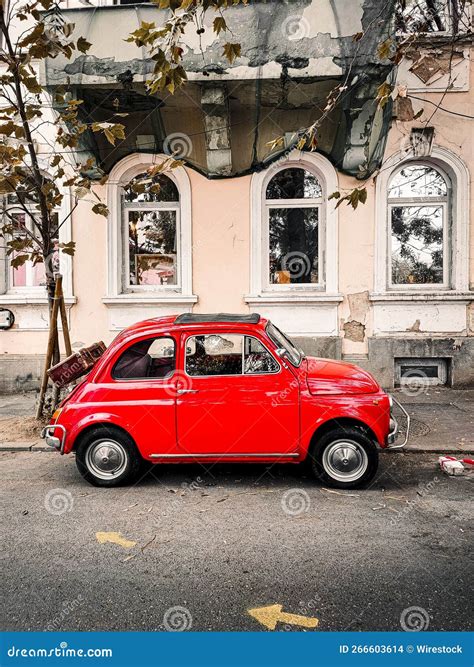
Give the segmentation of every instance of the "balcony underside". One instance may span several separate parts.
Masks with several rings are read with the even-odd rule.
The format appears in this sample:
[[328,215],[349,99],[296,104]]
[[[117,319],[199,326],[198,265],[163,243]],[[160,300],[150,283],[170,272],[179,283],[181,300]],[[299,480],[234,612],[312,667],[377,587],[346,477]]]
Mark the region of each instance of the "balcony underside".
[[[127,139],[113,147],[99,134],[85,133],[80,148],[83,157],[93,156],[101,169],[107,172],[125,155],[137,152],[176,152],[180,158],[209,177],[236,176],[260,169],[279,157],[298,140],[298,132],[323,117],[317,134],[318,147],[340,170],[364,179],[380,165],[390,118],[390,104],[383,113],[374,102],[377,89],[390,72],[390,66],[377,58],[377,46],[387,34],[393,3],[388,2],[382,11],[377,0],[356,0],[350,18],[345,4],[335,0],[297,0],[291,3],[258,2],[226,9],[226,20],[232,31],[232,40],[242,43],[242,54],[231,66],[222,56],[222,40],[213,35],[209,25],[200,42],[194,29],[184,35],[184,64],[189,81],[174,94],[147,95],[145,84],[154,67],[146,52],[123,40],[143,21],[154,21],[158,27],[166,18],[166,13],[150,5],[85,8],[65,11],[65,18],[75,24],[75,32],[94,44],[89,55],[81,55],[70,61],[58,58],[46,62],[42,74],[43,81],[51,91],[64,84],[72,88],[75,96],[83,100],[84,120],[122,122],[126,127]],[[346,87],[337,105],[329,114],[324,112],[329,92],[342,83]],[[285,144],[277,151],[271,150],[270,143],[280,136],[285,137]],[[296,39],[291,27],[296,21],[303,31]],[[365,31],[363,40],[354,40],[354,33]]]

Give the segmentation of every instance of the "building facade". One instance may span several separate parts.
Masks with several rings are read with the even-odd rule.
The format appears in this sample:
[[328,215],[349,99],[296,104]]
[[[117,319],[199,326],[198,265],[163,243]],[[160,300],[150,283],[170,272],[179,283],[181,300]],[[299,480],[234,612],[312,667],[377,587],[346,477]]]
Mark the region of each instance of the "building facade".
[[[108,343],[121,329],[139,320],[184,312],[258,312],[270,318],[309,354],[347,360],[369,369],[386,388],[418,374],[427,382],[462,387],[474,385],[474,252],[471,213],[473,152],[471,75],[469,38],[452,39],[452,13],[448,10],[398,66],[395,81],[390,62],[379,58],[378,45],[394,33],[393,10],[372,0],[298,1],[293,3],[259,2],[230,10],[226,19],[243,51],[231,66],[223,60],[219,39],[208,30],[200,42],[194,33],[185,33],[185,63],[189,81],[174,95],[146,96],[144,88],[151,66],[142,50],[118,38],[161,13],[155,7],[133,4],[71,7],[65,14],[93,45],[89,54],[72,61],[48,60],[40,76],[51,91],[67,82],[84,101],[87,116],[101,122],[115,109],[126,113],[127,140],[112,148],[86,135],[79,151],[108,173],[107,183],[96,188],[110,210],[107,220],[90,212],[93,203],[65,196],[60,240],[77,242],[74,258],[60,255],[73,348],[103,340]],[[40,268],[27,265],[14,271],[1,257],[0,306],[14,312],[14,327],[0,331],[0,392],[38,387],[47,339],[48,309]],[[172,153],[184,163],[157,179],[156,193],[142,193],[129,185]],[[317,151],[296,149],[293,134],[317,119],[321,118]],[[330,196],[366,187],[367,200],[355,209]],[[387,76],[393,88],[392,100],[381,110],[373,100]],[[336,106],[326,115],[322,103],[336,84],[345,87]],[[286,144],[275,153],[268,143],[282,135]],[[363,56],[354,35],[363,33]]]

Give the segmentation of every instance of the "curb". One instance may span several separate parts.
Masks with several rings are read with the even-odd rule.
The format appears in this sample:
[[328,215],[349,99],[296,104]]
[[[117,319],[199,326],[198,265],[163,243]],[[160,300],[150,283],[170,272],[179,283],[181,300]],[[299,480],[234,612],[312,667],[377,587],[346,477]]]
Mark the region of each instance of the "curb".
[[389,453],[393,454],[397,453],[412,454],[454,454],[458,455],[469,456],[474,454],[474,450],[469,450],[449,448],[437,448],[433,449],[419,448],[414,449],[384,450],[379,450],[379,453]]
[[9,444],[0,445],[0,452],[12,452],[10,453],[19,452],[25,452],[40,451],[49,452],[49,451],[53,452],[55,451],[52,447],[46,446],[41,446],[22,444],[19,443],[18,445],[7,445]]

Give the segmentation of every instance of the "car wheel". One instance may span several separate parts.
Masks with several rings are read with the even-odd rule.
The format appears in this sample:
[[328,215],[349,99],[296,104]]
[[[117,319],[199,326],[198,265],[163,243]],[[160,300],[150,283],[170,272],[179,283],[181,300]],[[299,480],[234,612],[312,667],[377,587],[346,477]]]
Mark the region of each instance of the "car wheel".
[[362,430],[355,428],[339,428],[324,434],[315,444],[310,454],[310,462],[313,473],[326,485],[343,489],[351,489],[366,486],[375,476],[378,466],[378,452],[374,443]]
[[142,458],[138,453],[132,438],[116,427],[99,427],[86,433],[79,443],[76,449],[76,464],[79,471],[86,481],[95,486],[112,487],[128,484],[136,478],[140,469]]

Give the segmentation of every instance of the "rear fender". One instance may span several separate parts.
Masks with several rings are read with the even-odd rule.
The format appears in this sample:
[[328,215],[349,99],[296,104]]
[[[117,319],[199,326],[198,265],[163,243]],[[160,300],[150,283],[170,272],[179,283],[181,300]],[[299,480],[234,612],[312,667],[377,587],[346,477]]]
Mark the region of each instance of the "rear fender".
[[105,425],[109,424],[118,427],[130,434],[129,424],[124,422],[123,418],[116,414],[111,412],[98,412],[84,417],[77,422],[75,422],[73,426],[67,429],[67,435],[64,449],[64,453],[69,453],[74,450],[79,436],[83,433],[85,429],[95,425]]

